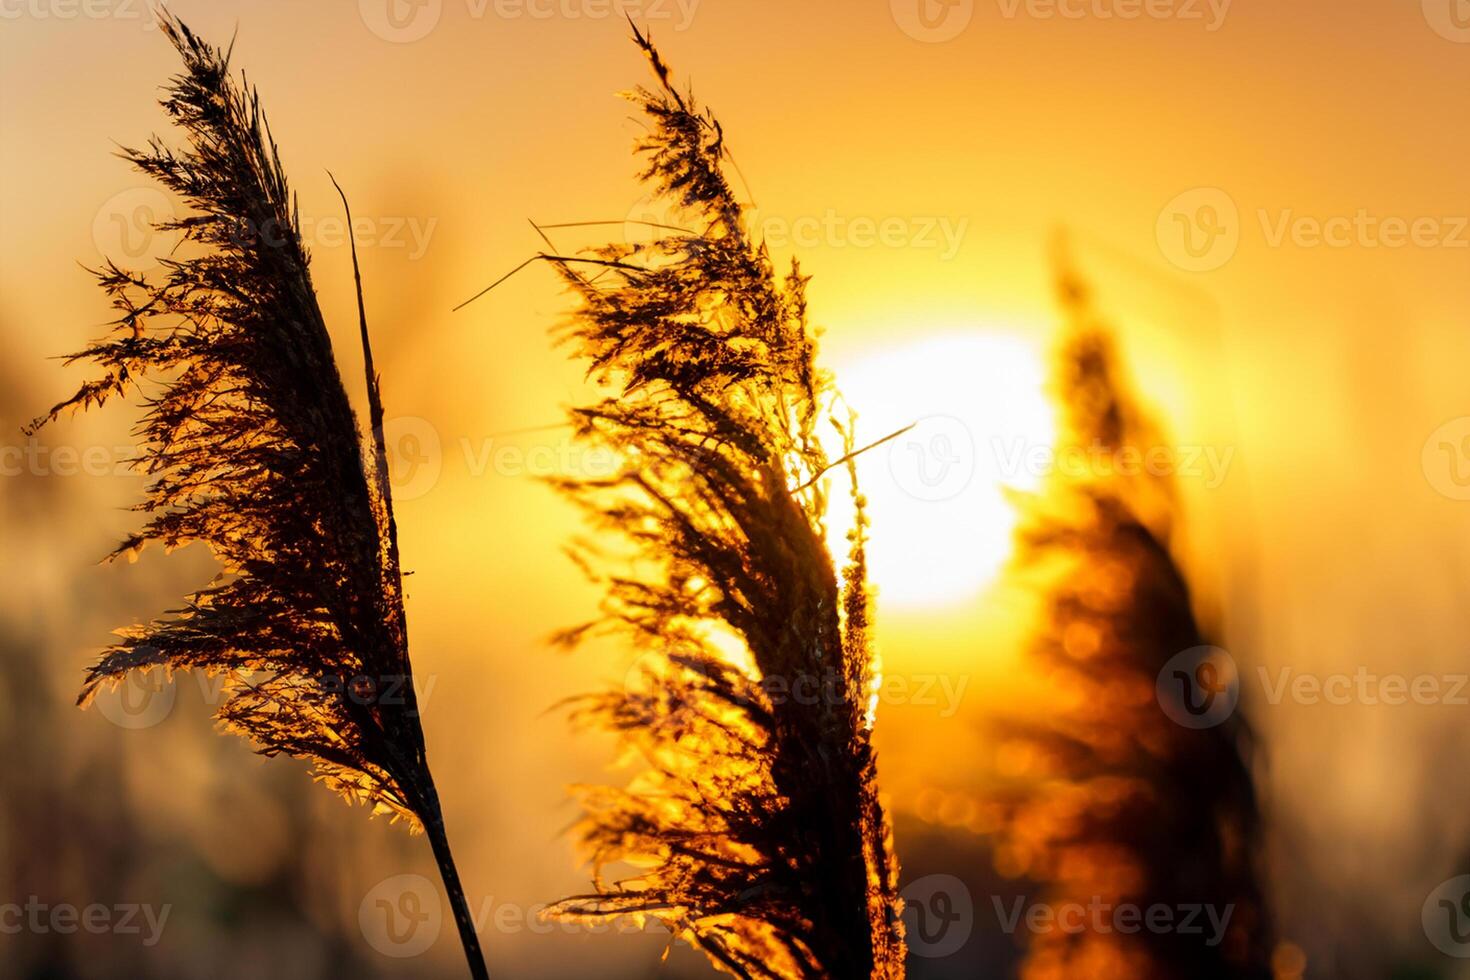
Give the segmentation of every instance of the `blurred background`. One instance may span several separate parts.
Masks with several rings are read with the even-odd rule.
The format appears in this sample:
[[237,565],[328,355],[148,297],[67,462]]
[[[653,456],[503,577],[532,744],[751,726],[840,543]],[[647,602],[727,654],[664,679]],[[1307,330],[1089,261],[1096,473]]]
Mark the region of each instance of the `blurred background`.
[[[555,423],[585,393],[579,369],[547,342],[570,305],[547,269],[531,267],[459,313],[449,311],[544,245],[528,223],[608,221],[606,228],[548,231],[560,249],[638,234],[661,214],[634,181],[637,122],[616,94],[648,78],[620,11],[648,27],[678,76],[718,113],[755,214],[778,263],[800,256],[826,363],[859,416],[859,443],[919,420],[910,435],[863,456],[858,471],[871,505],[878,644],[889,681],[879,713],[880,774],[906,882],[925,894],[940,880],[969,915],[952,943],[914,945],[912,977],[1010,976],[1024,940],[998,914],[1025,891],[1024,869],[994,858],[987,787],[998,762],[986,725],[999,708],[1048,708],[1023,659],[1036,597],[1005,573],[1016,513],[1004,489],[1036,490],[1056,423],[1044,382],[1057,327],[1048,246],[1060,227],[1114,327],[1140,397],[1180,452],[1181,555],[1202,617],[1241,669],[1242,709],[1262,740],[1255,774],[1267,831],[1264,865],[1287,977],[1466,977],[1470,943],[1437,943],[1423,917],[1433,892],[1470,868],[1470,700],[1464,594],[1470,585],[1470,267],[1464,111],[1470,32],[1458,0],[1385,5],[1003,0],[781,3],[770,0],[343,0],[328,4],[178,0],[169,7],[206,38],[227,44],[260,93],[297,194],[320,297],[350,386],[359,375],[349,254],[328,167],[350,194],[387,410],[413,648],[431,762],[492,971],[508,976],[708,976],[704,957],[638,930],[599,935],[535,920],[539,905],[586,888],[587,872],[564,829],[576,818],[566,787],[618,778],[608,740],[569,732],[557,700],[622,681],[635,653],[610,647],[563,655],[545,638],[592,613],[597,595],[559,550],[580,522],[537,478],[599,471]],[[7,974],[31,977],[453,977],[464,969],[451,924],[393,917],[438,908],[428,845],[313,788],[301,764],[257,759],[242,740],[211,735],[210,685],[182,675],[73,708],[82,673],[115,628],[162,613],[214,574],[199,548],[106,567],[96,563],[133,525],[142,482],[122,468],[137,404],[64,420],[28,441],[18,427],[74,389],[84,372],[52,360],[103,332],[110,310],[83,268],[109,256],[143,270],[171,244],[148,225],[179,207],[110,154],[170,131],[154,100],[177,60],[140,0],[25,0],[0,8],[0,465],[0,740],[0,905],[137,907],[137,929],[0,929]],[[1280,694],[1282,678],[1435,677],[1443,696],[1432,703],[1387,704],[1357,683],[1341,699]]]

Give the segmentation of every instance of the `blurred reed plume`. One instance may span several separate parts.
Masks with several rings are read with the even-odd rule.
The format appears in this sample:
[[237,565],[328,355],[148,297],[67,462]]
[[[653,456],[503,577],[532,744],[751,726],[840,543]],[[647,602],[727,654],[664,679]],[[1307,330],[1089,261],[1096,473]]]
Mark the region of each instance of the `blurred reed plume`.
[[[1190,588],[1170,549],[1177,508],[1172,480],[1146,468],[1113,467],[1112,462],[1164,445],[1127,390],[1109,329],[1097,318],[1085,287],[1064,258],[1059,260],[1058,287],[1068,326],[1055,365],[1054,385],[1063,413],[1058,451],[1079,450],[1106,462],[1055,472],[1043,494],[1030,501],[1018,544],[1018,563],[1045,581],[1045,620],[1032,654],[1048,681],[1047,718],[1008,725],[1008,737],[1034,765],[1012,802],[1000,849],[1045,886],[1044,900],[1055,906],[1167,905],[1178,920],[1194,905],[1199,930],[1141,928],[1129,935],[1111,928],[1054,929],[1033,934],[1021,974],[1027,980],[1082,977],[1173,980],[1270,976],[1270,929],[1255,872],[1259,851],[1259,816],[1250,771],[1252,736],[1238,712],[1210,727],[1187,727],[1170,719],[1156,699],[1156,679],[1176,654],[1208,645],[1192,611]],[[1215,945],[1205,908],[1229,919]]]
[[311,281],[293,199],[253,88],[229,75],[229,52],[210,46],[166,13],[160,25],[182,57],[185,69],[171,80],[161,104],[189,141],[180,152],[153,138],[146,150],[124,150],[123,156],[185,201],[194,214],[158,227],[181,234],[183,258],[165,258],[156,281],[109,263],[96,274],[119,313],[113,334],[68,358],[93,362],[106,372],[32,424],[33,430],[69,408],[85,409],[153,379],[160,385],[139,427],[140,454],[132,465],[153,479],[138,509],[151,516],[111,557],[134,555],[151,541],[172,549],[197,541],[206,543],[223,567],[218,578],[166,618],[126,630],[89,672],[79,701],[87,703],[102,685],[117,685],[131,671],[199,670],[222,678],[224,698],[217,715],[224,727],[252,739],[261,753],[309,759],[316,778],[346,797],[428,832],[474,976],[487,975],[451,854],[421,730],[409,656],[398,550],[382,425],[383,411],[364,315],[359,316],[373,441],[366,447],[334,360],[331,342]]
[[[607,587],[599,618],[560,636],[569,645],[598,632],[625,635],[644,656],[625,688],[577,700],[576,718],[616,731],[648,766],[626,789],[586,789],[583,838],[596,868],[595,891],[558,902],[552,914],[581,918],[624,916],[655,919],[703,950],[717,967],[740,977],[900,977],[905,948],[889,827],[877,795],[872,741],[874,683],[862,518],[840,577],[824,542],[826,456],[815,433],[831,383],[817,368],[800,269],[778,276],[764,247],[750,239],[741,205],[727,180],[722,129],[714,116],[674,88],[667,65],[634,28],[659,84],[630,93],[651,124],[636,148],[646,162],[640,178],[672,205],[688,228],[660,227],[651,243],[607,245],[582,256],[547,255],[581,305],[563,333],[609,396],[571,413],[578,439],[616,451],[624,464],[611,479],[565,481],[560,487],[587,510],[594,527],[616,533],[627,549],[614,554],[583,544],[576,551],[593,578]],[[606,868],[624,861],[638,868],[626,878],[611,877]]]

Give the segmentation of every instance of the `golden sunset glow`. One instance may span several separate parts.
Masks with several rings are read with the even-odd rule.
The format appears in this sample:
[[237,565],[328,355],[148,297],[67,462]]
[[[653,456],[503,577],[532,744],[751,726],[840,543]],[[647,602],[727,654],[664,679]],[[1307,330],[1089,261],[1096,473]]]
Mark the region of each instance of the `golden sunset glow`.
[[[0,0],[0,553],[0,835],[0,933],[15,902],[173,910],[156,937],[50,928],[0,936],[0,974],[94,980],[208,976],[393,980],[471,976],[434,842],[349,810],[310,779],[311,767],[342,795],[422,821],[434,796],[492,976],[721,977],[707,953],[652,926],[768,898],[761,854],[801,857],[770,910],[811,925],[825,976],[877,978],[845,960],[860,932],[881,952],[904,902],[905,980],[1219,977],[1470,980],[1470,715],[1463,596],[1470,583],[1470,224],[1463,86],[1470,74],[1470,0],[1256,3],[1215,0],[470,0],[167,0],[166,9],[230,59],[194,96],[241,75],[258,97],[289,193],[260,209],[264,153],[226,153],[182,191],[167,158],[140,172],[119,148],[188,150],[191,116],[159,106],[185,62],[145,0]],[[1039,931],[1078,901],[1183,895],[1206,864],[1231,928],[1188,965],[1151,969],[1182,934]],[[606,885],[583,849],[590,801],[627,866],[663,874],[656,907],[615,925],[538,919],[547,905]],[[224,251],[218,279],[165,298],[132,337],[91,271],[111,263],[158,285],[185,261],[203,276]],[[229,563],[253,569],[283,565],[270,593],[239,593],[219,625],[148,639]],[[857,916],[850,873],[812,902],[815,859],[832,840],[897,885]],[[230,333],[175,344],[156,311],[229,294]],[[843,589],[854,507],[842,458],[851,447],[867,523],[866,588]],[[773,965],[760,909],[723,920],[756,967]],[[288,651],[301,684],[257,689],[235,646],[274,672]],[[167,534],[123,563],[98,560],[157,518]],[[862,762],[830,786],[787,814],[827,759]],[[335,445],[305,491],[293,445]],[[213,734],[232,691],[251,740]],[[418,772],[386,766],[374,711]],[[865,708],[807,728],[834,690]],[[796,507],[770,486],[764,452],[785,465]],[[589,406],[617,417],[595,436],[568,419]],[[26,424],[75,392],[80,404],[32,433]],[[846,812],[860,832],[829,834],[819,815]],[[386,487],[377,480],[374,408],[381,408]],[[407,689],[416,708],[382,716],[388,693]],[[128,465],[152,452],[174,460],[145,474]],[[179,514],[209,504],[204,538]],[[294,240],[286,273],[261,258]],[[87,676],[106,656],[125,684]],[[725,841],[725,812],[755,819]],[[640,85],[665,103],[630,104]]]
[[[993,580],[1011,551],[1016,509],[1005,490],[1035,491],[1043,474],[1034,464],[1040,450],[1050,449],[1053,437],[1053,413],[1044,393],[1044,352],[1036,341],[994,328],[969,331],[944,331],[891,347],[877,347],[857,360],[835,366],[843,396],[858,412],[859,446],[913,423],[912,430],[861,455],[857,471],[873,522],[869,551],[870,574],[884,606],[911,609],[945,607],[971,601]],[[834,482],[829,538],[835,553],[841,555],[852,512],[850,500]]]

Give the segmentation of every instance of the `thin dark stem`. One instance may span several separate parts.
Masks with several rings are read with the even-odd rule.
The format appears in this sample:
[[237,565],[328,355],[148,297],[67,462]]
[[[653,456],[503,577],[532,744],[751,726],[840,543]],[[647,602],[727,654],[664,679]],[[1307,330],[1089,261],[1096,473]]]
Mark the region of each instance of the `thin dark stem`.
[[860,448],[852,451],[825,466],[806,482],[793,489],[792,493],[799,493],[812,485],[826,473],[838,466],[843,464],[870,450],[886,443],[906,433],[916,427],[918,422],[910,424]]
[[581,263],[643,274],[650,271],[646,268],[621,261],[582,256],[572,256],[544,253],[539,253],[527,259],[489,285],[466,300],[452,308],[451,312],[456,312],[492,290],[538,260],[543,260],[564,267],[571,263]]
[[381,397],[380,378],[375,368],[365,311],[362,281],[352,226],[350,206],[344,192],[332,174],[327,172],[343,203],[349,235],[359,317],[360,339],[363,353],[369,411],[370,434],[374,449],[374,484],[378,497],[377,508],[380,512],[380,533],[386,536],[387,575],[391,588],[401,588],[400,565],[388,459],[384,436],[384,409]]
[[479,298],[520,271],[544,256],[538,254],[527,259],[491,284],[461,303],[452,308],[451,312],[455,312]]
[[675,231],[692,236],[698,234],[690,229],[679,226],[655,222],[630,219],[552,223],[534,225],[539,231],[543,229],[558,229],[616,225],[640,225],[648,228]]
[[441,816],[436,811],[424,821],[425,830],[430,842],[447,894],[473,980],[488,980],[489,974],[480,945],[474,922],[458,875]]

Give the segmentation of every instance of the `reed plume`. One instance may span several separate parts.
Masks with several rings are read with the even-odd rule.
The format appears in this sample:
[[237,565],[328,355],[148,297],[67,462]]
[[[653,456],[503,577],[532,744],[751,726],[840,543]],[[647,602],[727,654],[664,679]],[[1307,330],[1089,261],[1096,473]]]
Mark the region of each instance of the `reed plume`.
[[261,753],[310,760],[316,778],[344,796],[427,832],[446,887],[473,976],[488,976],[449,848],[421,728],[409,657],[398,546],[382,427],[383,409],[356,277],[372,439],[365,446],[333,356],[331,341],[313,288],[292,195],[254,89],[229,73],[230,51],[214,48],[164,12],[159,23],[182,57],[183,71],[172,78],[160,103],[188,140],[178,151],[154,137],[145,150],[125,149],[121,155],[183,200],[194,213],[156,226],[183,236],[180,249],[153,279],[107,263],[96,275],[119,314],[112,334],[69,357],[95,363],[103,373],[31,425],[38,428],[68,409],[85,409],[153,381],[159,385],[136,432],[140,446],[133,468],[151,478],[139,510],[149,515],[142,528],[110,556],[132,556],[152,541],[171,549],[197,541],[207,544],[223,568],[217,579],[163,619],[125,630],[87,674],[80,703],[134,671],[198,670],[223,677],[225,698],[216,715],[225,728],[251,739]]
[[[1271,938],[1254,864],[1259,853],[1259,814],[1249,768],[1253,739],[1239,712],[1213,727],[1187,728],[1170,719],[1155,700],[1156,678],[1175,654],[1209,644],[1194,616],[1189,583],[1171,551],[1171,531],[1178,513],[1174,484],[1156,468],[1131,475],[1101,463],[1085,473],[1057,471],[1041,496],[1031,502],[1019,543],[1019,563],[1046,575],[1045,622],[1032,653],[1053,688],[1046,721],[1021,722],[1009,733],[1041,763],[1014,805],[1001,843],[1044,887],[1052,904],[1168,906],[1181,918],[1187,905],[1206,906],[1231,916],[1221,942],[1209,944],[1210,932],[1140,929],[1130,935],[1111,929],[1055,930],[1034,934],[1020,975],[1027,980],[1054,980],[1081,976],[1138,980],[1270,977]],[[1161,446],[1153,425],[1130,397],[1109,331],[1094,310],[1086,287],[1064,259],[1059,261],[1058,288],[1067,323],[1053,381],[1064,414],[1059,450],[1080,450],[1106,462]]]
[[[628,917],[657,919],[735,977],[902,977],[904,946],[890,829],[877,795],[872,735],[875,690],[861,515],[840,577],[824,542],[825,474],[831,464],[817,436],[831,381],[817,369],[803,276],[795,262],[783,277],[746,227],[744,211],[726,176],[723,134],[716,118],[674,87],[668,66],[635,26],[634,35],[658,82],[629,95],[648,117],[649,129],[636,148],[644,161],[641,180],[670,203],[684,228],[660,227],[651,243],[609,245],[579,256],[545,254],[580,302],[563,335],[608,395],[571,413],[577,439],[618,453],[623,466],[612,478],[563,481],[561,488],[586,509],[595,528],[616,534],[627,547],[613,555],[587,546],[575,550],[606,591],[599,618],[560,636],[568,644],[599,632],[624,635],[644,657],[626,688],[580,699],[574,715],[617,732],[648,766],[628,787],[585,790],[582,835],[596,870],[593,892],[562,900],[551,913],[573,918]],[[642,869],[629,877],[609,877],[607,867],[624,861]]]

